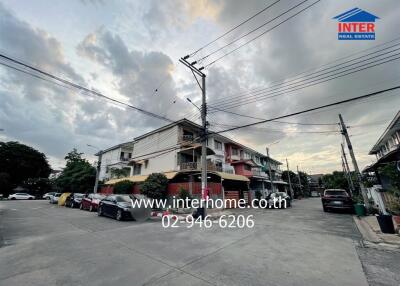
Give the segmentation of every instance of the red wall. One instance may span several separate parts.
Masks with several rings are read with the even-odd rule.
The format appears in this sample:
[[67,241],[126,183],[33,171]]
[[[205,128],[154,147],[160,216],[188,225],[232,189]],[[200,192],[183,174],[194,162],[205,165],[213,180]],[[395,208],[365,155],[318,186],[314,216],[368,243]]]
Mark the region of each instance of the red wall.
[[[168,195],[173,196],[178,196],[180,191],[181,187],[188,191],[189,191],[189,184],[188,182],[185,182],[181,183],[169,183],[168,188]],[[222,188],[221,183],[210,182],[209,181],[208,186],[210,190],[210,195],[221,195],[222,193]],[[201,183],[199,182],[193,182],[192,185],[192,194],[195,195],[200,195],[201,193]]]
[[244,167],[245,164],[235,164],[234,166],[235,170],[235,174],[243,175],[244,176],[248,177],[252,177],[252,175],[253,175],[251,170],[245,170]]

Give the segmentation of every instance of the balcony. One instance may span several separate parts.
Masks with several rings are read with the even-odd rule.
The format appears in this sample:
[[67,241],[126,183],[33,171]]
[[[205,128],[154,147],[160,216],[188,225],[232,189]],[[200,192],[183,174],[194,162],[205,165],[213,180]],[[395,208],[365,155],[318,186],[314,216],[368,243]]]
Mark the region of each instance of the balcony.
[[[201,163],[199,162],[187,162],[185,163],[180,163],[179,168],[180,171],[201,171]],[[207,170],[209,171],[213,171],[222,172],[222,167],[220,166],[216,166],[216,165],[212,163],[208,163],[207,166]]]
[[268,174],[266,172],[262,171],[258,168],[253,168],[252,171],[253,176],[257,176],[262,177],[269,178]]
[[193,142],[194,140],[194,135],[181,135],[178,139],[179,144],[181,144],[183,146],[189,146],[195,142]]

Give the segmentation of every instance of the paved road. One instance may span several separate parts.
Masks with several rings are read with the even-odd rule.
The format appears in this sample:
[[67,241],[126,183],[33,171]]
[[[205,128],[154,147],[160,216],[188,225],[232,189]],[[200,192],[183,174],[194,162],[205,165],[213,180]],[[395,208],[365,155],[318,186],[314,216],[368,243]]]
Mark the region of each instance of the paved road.
[[[2,239],[0,250],[0,285],[14,286],[27,285],[282,285],[369,285],[357,252],[360,237],[350,215],[343,214],[323,213],[318,199],[309,199],[296,202],[293,208],[285,210],[243,210],[242,214],[255,214],[255,227],[251,229],[222,229],[214,226],[210,229],[193,228],[188,230],[184,225],[176,229],[163,229],[160,222],[137,223],[132,221],[120,222],[76,209],[69,209],[51,205],[44,201],[0,201],[0,235]],[[368,262],[370,255],[362,251],[363,259]]]

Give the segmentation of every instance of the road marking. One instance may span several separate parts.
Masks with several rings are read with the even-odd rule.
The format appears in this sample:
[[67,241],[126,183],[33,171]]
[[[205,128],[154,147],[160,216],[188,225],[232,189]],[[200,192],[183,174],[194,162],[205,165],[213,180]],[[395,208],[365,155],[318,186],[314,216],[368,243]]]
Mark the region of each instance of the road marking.
[[17,211],[17,209],[16,209],[12,209],[10,210]]

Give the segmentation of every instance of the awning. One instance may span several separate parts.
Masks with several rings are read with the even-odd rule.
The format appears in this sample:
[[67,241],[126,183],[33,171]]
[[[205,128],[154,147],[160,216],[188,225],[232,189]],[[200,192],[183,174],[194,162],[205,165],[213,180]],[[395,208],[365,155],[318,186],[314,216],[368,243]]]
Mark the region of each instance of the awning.
[[[118,182],[126,180],[137,183],[145,181],[149,175],[135,175],[137,176],[123,177],[125,178],[112,179],[108,181],[105,182],[106,185],[112,185]],[[169,180],[174,178],[178,172],[167,172],[163,173],[167,178]]]
[[247,182],[251,181],[246,177],[241,175],[232,174],[230,173],[218,172],[209,172],[212,173],[217,174],[219,176],[223,179],[226,180],[230,180],[243,181]]

